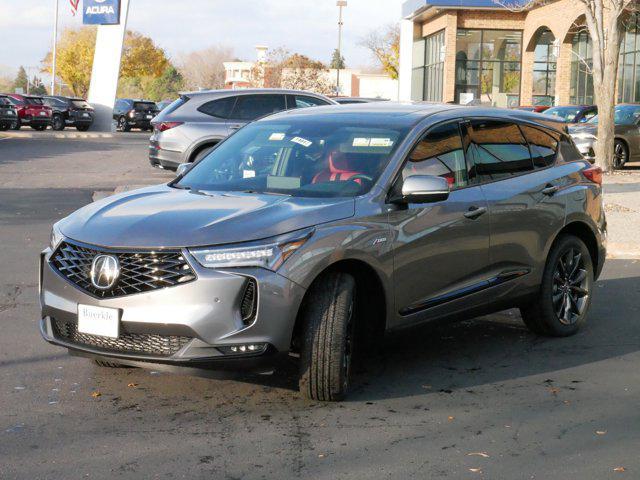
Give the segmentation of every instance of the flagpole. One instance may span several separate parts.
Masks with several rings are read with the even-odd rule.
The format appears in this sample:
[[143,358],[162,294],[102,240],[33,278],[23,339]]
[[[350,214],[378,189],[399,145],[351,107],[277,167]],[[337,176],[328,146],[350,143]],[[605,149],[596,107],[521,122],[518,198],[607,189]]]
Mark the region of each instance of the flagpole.
[[59,0],[54,0],[55,7],[53,36],[52,59],[51,91],[50,94],[55,96],[55,87],[57,52],[58,22],[58,18]]

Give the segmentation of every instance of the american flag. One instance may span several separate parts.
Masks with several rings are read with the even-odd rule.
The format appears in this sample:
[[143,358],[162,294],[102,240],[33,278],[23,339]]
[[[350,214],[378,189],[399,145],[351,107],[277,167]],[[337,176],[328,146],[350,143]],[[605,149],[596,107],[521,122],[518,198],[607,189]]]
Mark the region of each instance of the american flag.
[[73,16],[75,16],[77,12],[80,0],[69,0],[71,7],[71,11]]

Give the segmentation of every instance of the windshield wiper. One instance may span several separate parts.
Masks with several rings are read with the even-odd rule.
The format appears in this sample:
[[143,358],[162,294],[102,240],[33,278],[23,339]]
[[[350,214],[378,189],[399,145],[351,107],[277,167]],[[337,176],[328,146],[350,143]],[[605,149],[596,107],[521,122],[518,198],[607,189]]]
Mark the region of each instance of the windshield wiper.
[[175,184],[170,186],[173,188],[185,190],[191,190],[192,188],[191,186],[185,185]]

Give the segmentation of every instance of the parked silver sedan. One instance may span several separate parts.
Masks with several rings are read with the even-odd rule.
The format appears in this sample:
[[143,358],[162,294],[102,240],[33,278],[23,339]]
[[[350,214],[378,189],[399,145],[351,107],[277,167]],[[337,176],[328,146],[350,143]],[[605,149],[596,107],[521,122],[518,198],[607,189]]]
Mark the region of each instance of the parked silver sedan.
[[[640,161],[640,105],[636,104],[622,104],[615,107],[615,114],[614,118],[615,124],[614,168],[622,168],[628,161]],[[597,132],[598,116],[594,116],[590,121],[585,124],[569,127],[569,132],[578,148],[585,158],[592,160],[595,158],[595,146],[597,142]]]
[[246,124],[261,117],[284,110],[337,104],[333,100],[321,95],[304,91],[265,89],[250,89],[241,91],[227,90],[217,90],[186,93],[163,110],[153,120],[154,131],[150,140],[149,155],[151,165],[160,168],[174,170],[182,163],[191,163],[207,155],[217,143]]

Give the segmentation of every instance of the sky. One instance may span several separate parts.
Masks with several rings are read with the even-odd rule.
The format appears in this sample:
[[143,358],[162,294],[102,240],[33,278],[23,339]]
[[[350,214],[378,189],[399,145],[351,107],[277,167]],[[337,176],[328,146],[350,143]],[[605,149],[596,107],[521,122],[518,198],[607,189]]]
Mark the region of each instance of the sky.
[[[255,45],[265,45],[271,48],[283,47],[328,63],[337,43],[338,10],[335,0],[131,0],[128,27],[150,36],[175,60],[180,54],[214,45],[232,46],[235,56],[247,60],[255,60]],[[31,66],[33,74],[52,44],[53,21],[55,0],[0,0],[0,74],[14,73],[20,65]],[[348,0],[348,5],[344,10],[343,52],[348,66],[363,67],[374,63],[368,51],[358,45],[359,40],[371,30],[399,20],[402,0]],[[59,28],[81,26],[81,10],[73,18],[69,0],[59,0]]]

